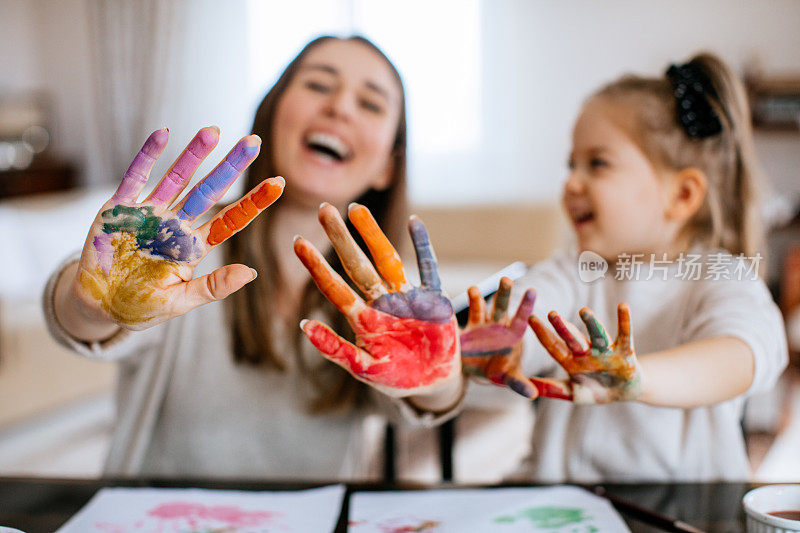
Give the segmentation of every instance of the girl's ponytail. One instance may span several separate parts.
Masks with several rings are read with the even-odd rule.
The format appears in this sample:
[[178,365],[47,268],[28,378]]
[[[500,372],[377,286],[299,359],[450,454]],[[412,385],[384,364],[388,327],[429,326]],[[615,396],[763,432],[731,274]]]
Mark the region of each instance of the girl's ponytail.
[[714,220],[712,226],[716,228],[717,243],[732,253],[742,253],[747,256],[754,256],[759,249],[762,239],[758,195],[759,171],[754,149],[751,117],[745,89],[741,81],[726,63],[713,54],[700,53],[689,61],[703,70],[713,85],[716,95],[709,97],[709,102],[716,110],[723,124],[718,154],[720,159],[719,175],[716,179],[717,183],[709,183],[708,199],[713,218],[722,217],[722,220]]

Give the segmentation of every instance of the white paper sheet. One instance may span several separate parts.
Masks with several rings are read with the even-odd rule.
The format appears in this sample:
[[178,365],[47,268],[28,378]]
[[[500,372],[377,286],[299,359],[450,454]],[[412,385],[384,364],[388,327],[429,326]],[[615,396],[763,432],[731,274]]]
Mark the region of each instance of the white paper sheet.
[[350,531],[354,533],[403,533],[408,532],[443,533],[493,532],[510,533],[523,532],[572,533],[629,532],[627,526],[608,501],[578,487],[570,486],[555,487],[479,489],[383,492],[361,492],[351,495],[349,515]]
[[84,508],[59,529],[57,533],[208,533],[212,532],[237,533],[253,533],[330,532],[334,530],[340,514],[345,487],[340,484],[321,488],[298,491],[255,492],[196,489],[108,488],[101,489]]

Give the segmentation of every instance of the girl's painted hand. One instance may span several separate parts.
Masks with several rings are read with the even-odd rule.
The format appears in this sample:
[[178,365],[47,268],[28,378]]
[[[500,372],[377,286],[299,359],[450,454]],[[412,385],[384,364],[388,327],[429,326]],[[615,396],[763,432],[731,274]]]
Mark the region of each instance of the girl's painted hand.
[[611,343],[602,325],[588,307],[581,309],[580,316],[588,331],[591,342],[572,324],[563,320],[554,310],[547,316],[557,333],[558,337],[535,316],[529,317],[529,322],[539,340],[552,356],[569,373],[569,380],[541,380],[549,383],[551,390],[541,393],[545,396],[567,399],[577,404],[596,404],[637,399],[642,393],[641,371],[634,352],[630,321],[630,311],[627,304],[621,303],[618,307],[618,333],[615,341]]
[[522,372],[520,363],[522,338],[527,326],[527,318],[532,313],[536,296],[535,290],[527,289],[513,318],[509,320],[507,311],[513,282],[510,278],[503,277],[494,298],[491,313],[487,313],[486,304],[477,287],[470,287],[468,291],[469,303],[469,320],[460,337],[462,364],[467,374],[483,377],[495,384],[508,387],[525,397],[533,399],[539,395],[537,388]]
[[352,237],[338,211],[330,204],[323,204],[319,211],[319,219],[326,232],[348,275],[366,298],[361,298],[330,266],[319,251],[303,237],[297,237],[294,244],[295,252],[309,272],[322,293],[345,315],[356,336],[355,345],[340,337],[325,324],[311,320],[302,320],[301,328],[323,356],[346,369],[356,378],[393,397],[401,397],[431,393],[461,376],[456,319],[449,300],[441,291],[436,259],[424,223],[413,215],[409,222],[409,230],[415,248],[422,287],[413,287],[406,281],[403,266],[398,254],[379,227],[367,207],[352,203],[348,210],[350,220],[364,240],[377,267],[377,271]]
[[198,306],[227,296],[255,278],[255,271],[243,265],[227,265],[208,275],[193,279],[193,269],[212,249],[243,228],[257,215],[280,196],[285,185],[281,177],[266,179],[234,204],[229,206],[203,225],[193,228],[192,223],[218,201],[237,178],[258,155],[261,142],[257,136],[248,136],[239,141],[222,162],[172,207],[201,163],[215,147],[219,139],[219,130],[213,126],[200,130],[173,164],[149,196],[142,202],[136,201],[145,186],[152,168],[167,144],[169,130],[163,129],[152,133],[134,159],[114,195],[100,210],[91,227],[84,247],[72,289],[90,318],[115,322],[129,329],[143,329],[185,313]]

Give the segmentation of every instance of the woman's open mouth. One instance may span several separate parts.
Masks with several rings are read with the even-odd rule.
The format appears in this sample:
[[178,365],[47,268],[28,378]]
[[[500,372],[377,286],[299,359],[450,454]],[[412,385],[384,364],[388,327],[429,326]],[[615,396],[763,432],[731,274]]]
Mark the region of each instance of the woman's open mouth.
[[340,163],[349,160],[352,156],[352,152],[345,142],[339,137],[333,134],[318,132],[313,132],[304,137],[304,144],[306,148],[323,161]]

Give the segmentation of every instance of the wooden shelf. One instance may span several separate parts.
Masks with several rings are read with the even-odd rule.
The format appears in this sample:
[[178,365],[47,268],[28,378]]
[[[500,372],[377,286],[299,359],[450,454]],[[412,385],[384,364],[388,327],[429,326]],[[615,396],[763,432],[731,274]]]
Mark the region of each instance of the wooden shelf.
[[77,185],[77,173],[75,167],[69,163],[48,160],[35,162],[28,168],[21,170],[0,171],[0,199],[40,193],[72,189]]

